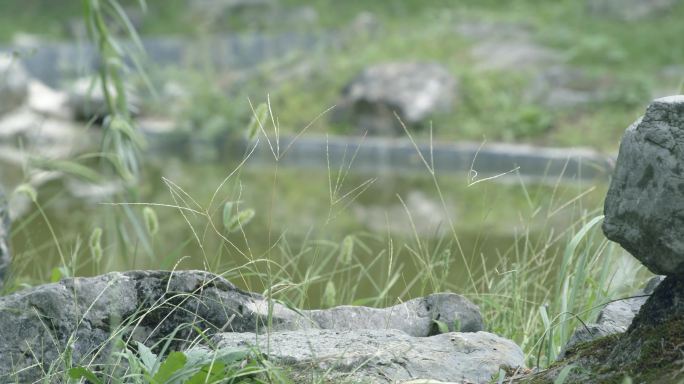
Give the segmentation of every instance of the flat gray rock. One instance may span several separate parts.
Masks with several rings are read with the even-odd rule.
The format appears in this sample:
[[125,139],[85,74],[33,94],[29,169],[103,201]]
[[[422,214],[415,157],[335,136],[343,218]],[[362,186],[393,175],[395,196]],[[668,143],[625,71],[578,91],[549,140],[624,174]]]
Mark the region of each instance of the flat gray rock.
[[524,365],[524,355],[518,346],[511,341],[486,332],[468,333],[453,332],[422,338],[413,337],[396,330],[348,330],[342,331],[319,330],[277,332],[260,336],[250,333],[224,333],[216,336],[219,348],[257,346],[272,362],[291,368],[297,382],[311,382],[324,378],[326,382],[371,383],[392,383],[420,379],[428,379],[448,382],[469,383],[489,383],[493,375],[498,374],[500,367],[516,367]]
[[326,310],[294,310],[275,301],[269,312],[269,303],[263,296],[240,290],[222,277],[202,271],[133,271],[122,273],[116,272],[88,278],[73,278],[28,289],[0,298],[0,337],[3,355],[0,359],[0,383],[14,372],[21,370],[21,374],[12,381],[29,382],[43,375],[40,365],[44,367],[64,365],[62,353],[69,344],[72,349],[71,357],[74,364],[104,361],[111,351],[111,335],[114,331],[124,339],[151,344],[170,335],[181,326],[181,330],[175,334],[173,348],[181,348],[186,340],[197,335],[186,326],[191,323],[208,335],[223,332],[261,332],[266,331],[270,312],[271,331],[302,330],[323,328],[336,329],[363,329],[370,328],[384,331],[393,328],[405,335],[426,336],[438,333],[436,319],[454,330],[477,331],[484,327],[477,307],[461,296],[453,294],[435,294],[411,300],[393,307],[378,309],[363,307],[339,307]]
[[622,300],[613,301],[607,304],[601,311],[596,321],[602,325],[608,325],[620,328],[624,331],[630,326],[634,318],[638,313],[649,297],[664,279],[666,276],[654,276],[646,282],[643,288],[634,293],[632,297]]
[[344,306],[323,310],[304,311],[304,314],[309,317],[322,329],[348,330],[363,329],[391,329],[400,330],[412,336],[419,337],[431,336],[439,333],[437,321],[449,327],[449,331],[475,332],[483,330],[484,326],[478,307],[460,295],[445,293],[440,293],[414,299],[398,305],[386,308],[373,308],[354,306]]
[[656,99],[648,107],[645,115],[629,127],[622,138],[614,175],[605,201],[603,230],[607,238],[617,242],[653,272],[662,275],[670,275],[684,278],[684,95]]
[[647,297],[643,296],[641,297],[635,297],[624,300],[614,301],[605,306],[603,310],[601,311],[597,320],[598,323],[604,325],[610,325],[622,329],[624,332],[629,326],[641,307],[646,301]]

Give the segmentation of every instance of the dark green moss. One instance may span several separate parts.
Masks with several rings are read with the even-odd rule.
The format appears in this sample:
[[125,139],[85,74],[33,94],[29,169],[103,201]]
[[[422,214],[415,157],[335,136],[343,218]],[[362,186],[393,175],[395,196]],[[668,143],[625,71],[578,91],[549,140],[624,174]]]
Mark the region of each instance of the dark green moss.
[[680,383],[684,381],[684,317],[677,316],[660,325],[637,328],[626,334],[609,336],[575,346],[568,351],[565,359],[554,364],[545,371],[519,378],[513,382],[526,383],[553,383],[563,368],[569,365],[576,366],[564,383],[622,383],[625,377],[629,377],[636,383]]

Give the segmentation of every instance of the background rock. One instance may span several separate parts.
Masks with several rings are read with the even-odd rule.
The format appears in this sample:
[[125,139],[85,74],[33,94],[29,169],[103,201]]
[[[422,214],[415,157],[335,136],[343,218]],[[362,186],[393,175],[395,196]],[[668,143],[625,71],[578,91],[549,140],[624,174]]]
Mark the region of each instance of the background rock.
[[28,92],[27,105],[29,109],[44,116],[63,119],[73,119],[73,113],[68,104],[68,95],[64,92],[55,90],[36,80],[31,80],[28,84]]
[[488,383],[493,375],[498,374],[500,366],[515,367],[524,366],[524,356],[519,347],[510,341],[486,332],[468,333],[446,333],[424,338],[416,338],[396,330],[350,330],[342,331],[320,330],[276,332],[257,339],[253,333],[222,333],[216,337],[219,347],[234,347],[257,346],[274,362],[294,368],[292,372],[297,382],[313,382],[315,378],[325,378],[325,382],[390,383],[412,379],[428,379],[466,383]]
[[0,56],[0,115],[5,113],[23,104],[28,94],[28,86],[29,78],[28,74],[19,60],[13,56],[4,54]]
[[471,17],[458,21],[455,29],[458,34],[466,38],[477,41],[492,40],[496,40],[504,38],[526,39],[530,37],[533,30],[532,26],[525,24],[509,22],[504,22],[498,19],[496,22],[484,20],[476,20]]
[[587,0],[587,9],[590,14],[600,17],[606,17],[626,21],[635,21],[659,14],[664,14],[679,3],[679,0]]
[[684,203],[684,120],[684,95],[667,97],[654,100],[648,108],[644,116],[627,129],[621,143],[614,175],[605,201],[603,231],[608,238],[619,243],[654,273],[684,278]]
[[[92,133],[88,131],[84,125],[57,118],[47,117],[32,110],[26,105],[0,117],[0,142],[9,144],[16,147],[16,143],[22,142],[25,147],[20,150],[16,148],[17,152],[24,155],[28,154],[50,159],[73,157],[74,153],[78,153],[95,147],[97,140]],[[23,158],[15,160],[20,164],[28,159]]]
[[342,33],[346,33],[350,35],[349,37],[367,37],[372,36],[379,32],[382,26],[380,21],[376,15],[369,11],[362,11],[355,16],[346,27],[346,30]]
[[365,69],[348,84],[343,91],[343,96],[334,114],[333,118],[339,121],[346,121],[363,132],[367,131],[372,135],[396,135],[404,132],[394,115],[395,111],[407,125],[416,127],[425,122],[433,113],[449,111],[452,107],[457,93],[457,81],[444,67],[435,63],[405,62],[395,62],[376,65]]
[[[443,235],[448,229],[449,214],[455,215],[455,209],[452,205],[448,205],[446,211],[438,199],[430,196],[419,190],[412,190],[407,193],[403,204],[399,203],[389,206],[361,204],[353,204],[351,208],[356,219],[372,231],[377,232],[387,231],[389,227],[392,232],[406,236],[412,236],[417,232],[420,236]],[[407,218],[410,212],[411,218],[410,222]],[[454,161],[448,164],[454,167]]]
[[530,25],[506,22],[495,22],[469,19],[460,21],[456,27],[456,33],[473,42],[470,53],[477,63],[477,69],[494,70],[508,70],[535,69],[561,63],[564,59],[559,52],[539,44],[533,40],[533,29]]
[[608,97],[606,89],[609,85],[607,79],[599,79],[589,76],[582,71],[565,66],[555,66],[541,72],[535,77],[527,91],[527,96],[532,101],[551,108],[566,108],[579,106],[602,101]]
[[471,51],[471,55],[479,63],[477,68],[491,70],[510,70],[526,68],[532,69],[553,64],[561,61],[561,55],[549,48],[545,47],[527,39],[516,40],[512,39],[504,40],[488,40],[476,44]]
[[[76,80],[69,89],[68,96],[68,105],[73,110],[74,116],[78,120],[87,122],[94,119],[99,122],[107,115],[109,110],[105,96],[99,78],[85,77]],[[131,90],[126,90],[129,112],[135,115],[138,111],[137,105],[138,101],[136,97]],[[117,92],[114,86],[109,86],[109,92],[114,98]]]

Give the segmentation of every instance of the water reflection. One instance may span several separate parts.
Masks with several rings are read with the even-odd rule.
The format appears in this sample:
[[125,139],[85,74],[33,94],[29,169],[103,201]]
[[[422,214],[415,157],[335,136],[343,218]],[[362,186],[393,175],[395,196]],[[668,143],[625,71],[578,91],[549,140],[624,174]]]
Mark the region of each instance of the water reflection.
[[[318,306],[327,280],[353,282],[354,291],[344,292],[350,298],[375,298],[386,286],[397,297],[414,295],[431,282],[414,280],[427,268],[433,268],[435,274],[446,274],[453,290],[468,285],[470,273],[478,280],[482,274],[502,267],[502,261],[522,247],[533,247],[552,256],[558,252],[548,248],[548,235],[561,237],[581,215],[599,208],[606,188],[602,182],[578,181],[571,183],[526,183],[509,177],[505,183],[495,180],[469,185],[466,173],[437,174],[438,190],[429,172],[377,173],[351,168],[301,167],[270,162],[266,158],[239,167],[236,159],[213,163],[193,162],[181,157],[150,157],[139,190],[123,191],[127,202],[150,203],[158,217],[161,231],[146,244],[133,234],[144,229],[144,222],[128,220],[142,211],[142,205],[110,205],[112,198],[105,195],[76,196],[68,193],[65,184],[77,189],[73,180],[56,180],[40,189],[40,202],[58,239],[58,248],[49,227],[36,209],[16,223],[12,244],[19,273],[34,279],[48,280],[54,268],[67,263],[77,275],[90,275],[98,272],[139,268],[232,270],[231,279],[241,287],[264,292],[267,272],[276,281],[297,287],[301,284],[313,293],[305,305]],[[239,209],[254,208],[255,217],[240,231],[226,234],[221,225],[222,206],[225,201],[233,201]],[[95,227],[105,227],[103,262],[96,266],[89,256],[88,238]],[[351,238],[353,263],[342,258],[344,238]],[[122,241],[127,247],[115,246]]]

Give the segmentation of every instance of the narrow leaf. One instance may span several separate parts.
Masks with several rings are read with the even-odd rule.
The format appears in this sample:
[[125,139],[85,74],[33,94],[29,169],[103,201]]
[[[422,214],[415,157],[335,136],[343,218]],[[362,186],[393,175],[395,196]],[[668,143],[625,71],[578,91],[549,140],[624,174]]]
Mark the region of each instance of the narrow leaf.
[[85,379],[94,384],[102,384],[102,381],[90,370],[84,367],[75,367],[68,370],[68,374],[70,378],[78,380],[79,379]]
[[225,379],[225,374],[226,364],[219,362],[215,362],[212,364],[208,364],[202,367],[199,372],[198,372],[188,379],[188,381],[184,384],[198,384],[213,383],[218,382],[222,379]]
[[568,377],[571,371],[575,366],[573,365],[568,365],[563,368],[557,377],[554,381],[554,384],[564,384]]
[[172,376],[182,370],[187,360],[186,356],[181,352],[171,352],[167,357],[162,363],[153,378],[153,382],[158,383],[167,383]]
[[31,159],[32,166],[45,170],[61,172],[67,174],[81,178],[91,182],[97,183],[101,181],[102,179],[101,175],[88,167],[72,161],[67,160],[47,159],[34,159]]
[[138,352],[141,361],[144,369],[150,375],[155,375],[156,371],[156,367],[158,360],[158,356],[152,352],[150,348],[139,342],[137,342]]
[[257,137],[259,130],[263,125],[267,118],[268,112],[268,107],[264,102],[258,105],[253,114],[247,128],[247,132],[246,136],[249,141],[253,141]]

